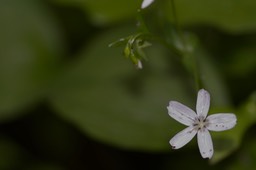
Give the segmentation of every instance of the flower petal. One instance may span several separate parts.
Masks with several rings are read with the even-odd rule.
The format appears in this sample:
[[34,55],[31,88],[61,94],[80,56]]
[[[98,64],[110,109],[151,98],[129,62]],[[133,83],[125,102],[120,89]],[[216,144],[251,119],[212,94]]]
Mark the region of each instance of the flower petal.
[[152,4],[154,0],[144,0],[142,3],[141,8],[143,9],[147,7],[151,4]]
[[197,116],[195,112],[186,106],[178,102],[174,101],[170,101],[169,104],[168,108],[167,106],[168,112],[168,114],[173,118],[179,122],[185,125],[189,126],[193,124],[195,119]]
[[186,128],[180,132],[175,135],[170,141],[171,142],[169,142],[173,149],[178,149],[182,147],[188,143],[188,142],[192,140],[192,139],[196,134],[197,132],[193,126],[190,126]]
[[210,102],[210,95],[206,90],[202,89],[200,90],[199,90],[197,98],[197,102],[196,107],[197,114],[200,118],[201,115],[204,119],[206,117],[209,110]]
[[201,155],[204,158],[208,158],[210,159],[212,157],[213,153],[213,145],[210,133],[209,132],[206,128],[203,128],[198,131],[197,136],[198,144]]
[[227,130],[232,128],[236,125],[236,121],[237,121],[236,115],[229,113],[217,113],[219,114],[214,114],[207,117],[206,121],[208,122],[207,129],[214,131],[222,131]]

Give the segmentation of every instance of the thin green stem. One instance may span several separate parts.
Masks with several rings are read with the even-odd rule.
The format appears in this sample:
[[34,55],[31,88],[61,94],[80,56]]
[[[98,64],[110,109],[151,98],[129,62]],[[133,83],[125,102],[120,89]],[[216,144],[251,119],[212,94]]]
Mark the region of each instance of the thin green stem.
[[169,5],[171,8],[171,10],[173,18],[174,25],[178,35],[182,44],[185,50],[186,48],[186,42],[184,38],[182,30],[178,20],[176,7],[175,2],[175,0],[169,0],[167,1],[171,4]]
[[139,26],[138,24],[139,29],[141,29],[141,31],[146,33],[150,33],[150,32],[144,20],[141,12],[142,12],[139,8],[137,18],[138,22]]
[[195,83],[195,87],[197,91],[198,90],[202,87],[202,83],[200,78],[200,74],[197,61],[196,56],[194,56],[191,52],[187,50],[187,46],[185,36],[184,38],[183,32],[178,21],[177,13],[176,9],[175,0],[168,0],[168,1],[170,4],[173,18],[174,25],[177,32],[179,38],[183,47],[183,52],[181,56],[183,57],[183,60],[191,60],[190,58],[192,58],[191,64],[193,65],[191,66],[190,66],[186,64],[187,66],[188,71],[192,71],[193,72],[192,74],[194,78]]
[[195,83],[195,87],[197,91],[202,88],[202,83],[201,79],[198,65],[199,65],[196,57],[194,56],[193,58],[194,62],[193,67],[194,65],[193,71],[194,69],[194,75]]
[[193,76],[195,85],[195,90],[197,91],[202,88],[202,83],[200,75],[199,64],[197,60],[197,57],[196,57],[194,52],[186,52],[182,54],[183,60],[184,65],[185,63],[185,67],[186,67],[188,72]]
[[178,21],[177,15],[176,8],[174,0],[169,0],[171,1],[167,1],[171,3],[169,6],[171,6],[171,9],[174,21],[174,24],[178,32],[179,29],[180,31],[180,27]]

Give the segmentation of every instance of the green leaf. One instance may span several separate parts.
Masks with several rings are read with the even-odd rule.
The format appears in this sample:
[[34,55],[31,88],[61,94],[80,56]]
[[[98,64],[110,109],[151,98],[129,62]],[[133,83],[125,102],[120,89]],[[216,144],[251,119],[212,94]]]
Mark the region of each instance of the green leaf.
[[[188,25],[193,25],[198,24],[209,25],[223,29],[233,32],[238,32],[251,31],[255,30],[256,26],[255,20],[256,16],[256,1],[252,0],[226,0],[222,1],[214,0],[175,0],[177,15],[178,19],[181,24]],[[174,17],[170,15],[170,18]]]
[[228,71],[229,75],[231,75],[234,77],[245,77],[249,75],[252,75],[256,70],[256,66],[255,68],[256,62],[256,56],[255,58],[256,51],[255,47],[255,43],[254,41],[252,46],[252,44],[246,44],[245,47],[241,47],[236,49],[233,49],[230,55],[230,56],[229,60],[225,66],[227,71]]
[[[248,100],[248,101],[239,108],[235,110],[233,109],[237,117],[237,125],[232,129],[231,130],[218,133],[219,132],[212,133],[213,135],[213,139],[215,143],[215,152],[214,156],[212,160],[211,159],[212,163],[215,163],[223,159],[232,153],[238,148],[245,133],[248,128],[254,124],[255,124],[256,120],[256,93],[254,93]],[[222,111],[217,109],[213,111],[216,112],[224,112],[222,108]],[[232,109],[226,109],[230,111]]]
[[28,161],[29,156],[27,152],[15,143],[4,136],[1,135],[0,138],[0,158],[1,156],[0,163],[0,169],[16,169],[22,167],[23,163],[23,162]]
[[52,0],[54,1],[63,4],[75,6],[76,6],[85,10],[84,11],[90,15],[92,22],[96,23],[97,24],[107,24],[115,22],[125,20],[123,19],[128,19],[136,16],[137,11],[140,7],[140,5],[141,1],[137,0],[128,1],[126,0],[81,0]]
[[250,131],[246,137],[243,143],[241,148],[237,151],[236,155],[233,157],[233,161],[229,163],[226,169],[231,170],[251,169],[255,169],[256,167],[255,158],[256,160],[256,146],[255,144],[256,140],[254,131]]
[[160,47],[156,44],[146,50],[149,60],[145,65],[144,69],[136,71],[126,58],[121,55],[122,48],[108,48],[108,43],[131,32],[127,25],[123,28],[114,29],[101,35],[92,42],[81,53],[78,58],[79,59],[64,75],[56,84],[49,97],[53,106],[57,111],[58,114],[75,125],[88,135],[103,142],[113,145],[125,148],[141,150],[162,151],[171,149],[168,142],[173,135],[174,135],[184,127],[169,117],[166,107],[170,100],[176,100],[190,106],[194,107],[196,98],[188,79],[182,73],[182,66],[178,64],[169,55],[166,50]]
[[203,87],[207,89],[210,92],[211,96],[211,105],[215,107],[230,107],[231,105],[230,98],[228,94],[228,89],[225,84],[222,77],[221,73],[218,69],[218,65],[215,65],[209,53],[208,53],[203,49],[199,46],[195,51],[193,55],[198,58],[198,66],[200,77],[202,81],[204,86]]
[[[186,89],[186,83],[174,73],[169,76],[166,72],[169,64],[166,61],[163,50],[152,49],[150,53],[151,58],[150,63],[146,63],[146,69],[140,71],[136,70],[122,54],[121,48],[108,48],[108,43],[128,33],[130,29],[125,28],[109,31],[93,41],[90,46],[85,48],[85,51],[81,51],[80,60],[66,74],[58,83],[51,94],[51,100],[58,113],[73,123],[86,133],[99,140],[121,147],[143,150],[154,150],[156,151],[169,149],[168,141],[172,134],[177,132],[178,123],[176,123],[168,116],[166,107],[170,99],[174,99],[181,100],[188,103],[191,103],[190,95],[183,89]],[[149,69],[159,70],[154,73],[150,74]]]
[[0,158],[1,156],[0,163],[0,169],[8,170],[15,169],[37,170],[64,170],[64,168],[63,168],[58,165],[56,165],[52,162],[48,162],[40,160],[39,161],[36,157],[35,159],[34,153],[31,153],[21,146],[15,142],[5,136],[0,135]]
[[0,61],[0,121],[14,117],[22,113],[21,110],[38,100],[42,96],[49,81],[54,74],[61,51],[61,37],[56,22],[45,6],[38,1],[28,0],[25,1],[13,0],[11,1],[1,1],[0,4]]
[[[256,17],[256,2],[253,0],[227,0],[223,1],[209,0],[174,0],[175,2],[177,15],[179,23],[186,26],[195,25],[208,25],[229,31],[233,32],[237,32],[254,31],[256,27],[256,23],[254,22]],[[142,1],[136,0],[129,1],[123,0],[82,0],[53,0],[54,2],[58,2],[59,4],[63,4],[75,6],[82,9],[91,16],[91,20],[95,23],[100,24],[109,24],[115,22],[119,22],[137,15],[137,9],[139,9]],[[170,11],[172,10],[170,5],[169,0],[166,0],[167,4],[157,6],[158,2],[154,3],[157,8],[148,9],[151,10],[150,15],[163,15],[162,11],[166,10],[169,18],[173,21],[173,15]]]

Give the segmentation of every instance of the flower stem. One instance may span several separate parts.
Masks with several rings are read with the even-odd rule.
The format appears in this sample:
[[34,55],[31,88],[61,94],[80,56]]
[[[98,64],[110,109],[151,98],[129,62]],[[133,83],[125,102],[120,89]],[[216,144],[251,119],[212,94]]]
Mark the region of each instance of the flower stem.
[[190,72],[192,71],[191,75],[192,74],[194,78],[195,86],[196,91],[197,91],[202,87],[202,83],[198,66],[198,62],[196,57],[193,52],[192,50],[192,52],[188,50],[187,42],[185,38],[182,30],[180,25],[178,21],[177,13],[176,9],[175,0],[168,0],[169,4],[169,5],[171,8],[173,19],[174,25],[178,36],[183,47],[181,55],[183,59],[183,63],[189,72]]

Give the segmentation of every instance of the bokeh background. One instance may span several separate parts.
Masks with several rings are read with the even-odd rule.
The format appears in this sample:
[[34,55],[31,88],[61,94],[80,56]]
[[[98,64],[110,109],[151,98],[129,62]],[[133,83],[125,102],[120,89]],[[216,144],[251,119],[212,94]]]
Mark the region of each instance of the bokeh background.
[[[171,99],[184,103],[194,109],[196,100],[196,92],[193,78],[180,58],[171,50],[157,42],[152,41],[152,46],[145,49],[148,60],[143,62],[143,69],[138,71],[131,61],[122,55],[124,46],[108,48],[109,44],[121,38],[134,34],[138,31],[136,18],[142,1],[138,0],[0,0],[0,170],[66,170],[103,169],[110,170],[151,169],[157,170],[178,169],[255,169],[256,165],[256,136],[255,132],[256,110],[256,1],[252,0],[180,0],[174,1],[179,27],[191,36],[186,42],[194,48],[193,54],[198,60],[198,68],[204,86],[211,94],[211,106],[210,113],[223,112],[234,112],[239,119],[236,127],[226,132],[212,132],[215,153],[210,161],[201,158],[195,139],[182,149],[173,151],[168,143],[172,136],[185,127],[168,116],[166,107]],[[175,26],[170,6],[161,5],[169,0],[157,0],[151,6],[143,10],[142,14],[153,33],[163,38],[164,41],[174,43],[175,33],[171,32]]]

